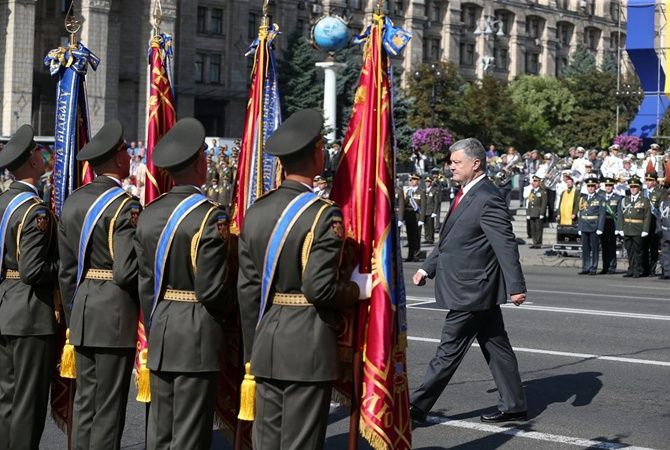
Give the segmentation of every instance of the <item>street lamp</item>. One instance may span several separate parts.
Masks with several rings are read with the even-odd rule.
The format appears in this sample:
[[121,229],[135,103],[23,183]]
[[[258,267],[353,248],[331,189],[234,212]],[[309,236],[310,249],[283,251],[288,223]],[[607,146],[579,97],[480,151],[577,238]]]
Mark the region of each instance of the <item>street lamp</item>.
[[493,16],[487,16],[482,19],[480,24],[478,24],[473,34],[477,36],[483,35],[485,40],[489,40],[492,36],[499,37],[504,37],[505,35],[503,27],[504,24],[502,20],[497,19]]
[[[435,116],[436,94],[436,83],[437,79],[441,78],[442,73],[439,67],[435,64],[430,64],[430,71],[433,75],[433,79],[431,85],[431,94],[429,104],[431,111],[431,125],[435,127]],[[418,70],[413,73],[414,80],[418,82],[421,81],[422,77],[421,71]]]

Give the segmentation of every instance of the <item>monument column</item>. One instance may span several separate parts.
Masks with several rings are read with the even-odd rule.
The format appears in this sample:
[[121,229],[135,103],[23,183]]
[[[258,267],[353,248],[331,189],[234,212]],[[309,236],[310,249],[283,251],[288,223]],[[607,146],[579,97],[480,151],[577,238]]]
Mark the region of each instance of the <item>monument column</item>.
[[7,136],[12,134],[20,124],[31,123],[32,115],[32,95],[34,52],[35,0],[0,0],[0,22],[4,27],[3,35],[4,47],[4,56],[1,79],[2,98],[1,111],[1,134]]
[[323,104],[324,110],[324,122],[328,132],[325,137],[330,144],[336,140],[337,124],[337,73],[344,68],[347,64],[335,62],[333,57],[329,57],[325,62],[317,62],[316,66],[324,70],[324,100]]

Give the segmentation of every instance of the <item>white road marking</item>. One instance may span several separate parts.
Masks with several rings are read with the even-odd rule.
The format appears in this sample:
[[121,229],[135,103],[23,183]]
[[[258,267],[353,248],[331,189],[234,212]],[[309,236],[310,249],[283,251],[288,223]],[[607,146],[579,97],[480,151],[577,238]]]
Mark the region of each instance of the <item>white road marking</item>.
[[[527,302],[520,306],[516,306],[511,304],[500,305],[504,308],[534,311],[555,312],[571,314],[592,315],[596,316],[613,317],[653,320],[670,321],[670,315],[664,315],[636,313],[613,311],[597,310],[570,308],[542,306],[535,305],[531,302]],[[434,299],[430,301],[426,298],[422,298],[423,301],[415,303],[409,303],[407,307],[411,309],[434,311],[447,311],[441,308],[416,307],[418,306],[435,303]],[[421,298],[422,297],[413,297],[412,300]]]
[[[535,349],[519,347],[513,347],[513,351],[524,353],[530,353],[555,356],[569,357],[583,359],[599,360],[615,362],[657,366],[670,367],[670,362],[666,361],[651,360],[610,356],[598,355],[581,353],[565,352],[540,349]],[[415,341],[433,343],[439,343],[440,339],[408,336],[408,340]],[[473,342],[472,347],[479,347],[479,344]]]
[[526,431],[520,428],[508,427],[501,427],[493,425],[453,419],[431,415],[429,415],[426,420],[432,424],[437,424],[445,426],[461,428],[495,434],[502,434],[517,437],[576,446],[591,449],[605,449],[652,450],[644,447],[637,447],[615,442],[599,441],[579,438],[532,431]]
[[655,290],[659,290],[667,292],[670,292],[670,286],[662,287],[654,287],[642,285],[625,285],[611,284],[613,285],[608,285],[608,287],[619,287],[623,288],[642,289]]
[[574,292],[559,291],[543,290],[529,289],[528,292],[531,293],[541,293],[554,294],[569,295],[578,297],[583,296],[597,297],[610,298],[618,298],[632,300],[645,300],[666,301],[670,301],[666,298],[652,297],[640,297],[633,294],[627,295],[601,294],[596,293]]

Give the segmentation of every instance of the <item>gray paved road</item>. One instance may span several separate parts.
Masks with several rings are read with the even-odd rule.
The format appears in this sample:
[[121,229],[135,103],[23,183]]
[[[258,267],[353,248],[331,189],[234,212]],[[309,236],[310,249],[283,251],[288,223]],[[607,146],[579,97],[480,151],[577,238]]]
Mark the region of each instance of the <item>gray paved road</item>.
[[[670,450],[670,283],[654,279],[625,280],[618,275],[579,277],[574,269],[527,267],[525,271],[530,292],[527,306],[503,308],[506,324],[518,357],[529,405],[530,422],[518,427],[483,426],[479,421],[479,414],[495,409],[497,394],[489,372],[478,348],[472,348],[431,414],[432,425],[414,430],[413,438],[414,448],[423,450],[447,448],[470,449],[517,449],[620,448],[629,446]],[[445,313],[432,302],[432,287],[431,283],[423,288],[408,286],[410,338],[408,352],[410,389],[417,386],[434,351]],[[143,419],[140,407],[133,400],[129,404],[123,448],[141,448]],[[346,448],[346,432],[348,420],[344,411],[333,409],[326,448],[334,450]],[[63,449],[65,440],[50,420],[42,442],[43,449]],[[228,448],[217,434],[213,448]],[[405,271],[408,280],[418,264],[408,264]]]

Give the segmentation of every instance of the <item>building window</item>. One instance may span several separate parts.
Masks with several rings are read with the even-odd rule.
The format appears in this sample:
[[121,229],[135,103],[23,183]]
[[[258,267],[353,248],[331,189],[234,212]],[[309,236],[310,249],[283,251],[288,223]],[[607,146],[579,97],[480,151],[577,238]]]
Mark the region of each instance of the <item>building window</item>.
[[531,52],[527,52],[525,55],[525,73],[532,74],[539,74],[539,53]]
[[573,27],[570,23],[564,22],[558,22],[556,29],[556,39],[564,46],[569,46],[572,39],[572,35]]
[[431,0],[427,8],[427,15],[429,20],[433,22],[441,22],[441,9],[440,4],[438,0]]
[[305,35],[305,30],[306,28],[304,19],[297,19],[296,28],[300,35],[303,36]]
[[542,26],[541,19],[537,17],[528,17],[526,20],[526,33],[528,37],[535,38],[540,38],[542,33]]
[[354,10],[358,10],[357,11],[362,9],[362,1],[360,0],[348,0],[347,3],[350,8],[350,9]]
[[600,30],[596,28],[586,28],[584,34],[584,43],[588,49],[593,51],[597,50],[600,38]]
[[562,76],[564,70],[569,64],[568,58],[564,56],[561,56],[556,58],[555,71],[555,75],[557,78]]
[[508,72],[508,49],[503,47],[495,47],[494,50],[495,66],[495,70],[497,71]]
[[391,3],[392,7],[391,14],[397,16],[402,16],[404,13],[404,0],[395,0]]
[[219,84],[221,81],[221,54],[209,54],[209,77],[208,82],[210,83]]
[[476,29],[479,16],[479,8],[475,5],[466,5],[462,6],[461,13],[461,21],[466,30],[472,32]]
[[620,3],[614,0],[610,2],[610,15],[612,19],[614,22],[618,22],[620,17]]
[[440,55],[441,39],[431,39],[430,49],[430,53],[429,53],[431,61],[439,61],[440,59]]
[[207,8],[203,7],[198,7],[197,10],[197,32],[200,33],[205,33],[206,31],[206,18]]
[[258,14],[254,12],[250,12],[248,16],[248,39],[252,40],[256,38],[258,31],[258,22],[259,16]]
[[469,43],[465,42],[460,44],[460,48],[459,61],[461,65],[466,66],[470,66],[470,67],[474,66],[475,56],[475,43]]
[[557,4],[557,6],[559,9],[568,10],[569,8],[570,0],[556,0]]
[[500,21],[500,26],[502,27],[502,31],[505,36],[509,36],[511,34],[511,30],[513,23],[513,14],[507,11],[503,10],[495,11],[495,19]]
[[204,53],[196,52],[195,59],[195,68],[194,79],[195,83],[202,83],[203,81],[204,67],[204,63],[205,57]]
[[219,8],[214,8],[211,10],[210,25],[210,32],[214,34],[223,34],[223,9]]

